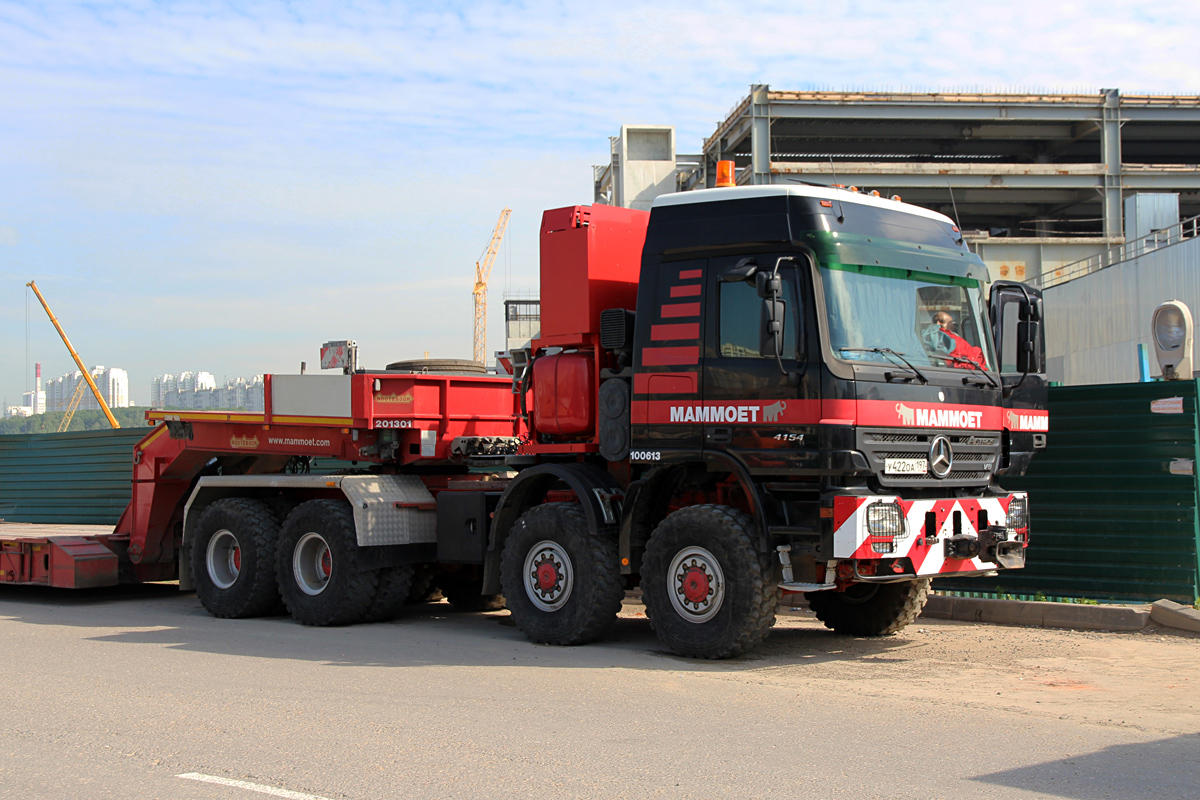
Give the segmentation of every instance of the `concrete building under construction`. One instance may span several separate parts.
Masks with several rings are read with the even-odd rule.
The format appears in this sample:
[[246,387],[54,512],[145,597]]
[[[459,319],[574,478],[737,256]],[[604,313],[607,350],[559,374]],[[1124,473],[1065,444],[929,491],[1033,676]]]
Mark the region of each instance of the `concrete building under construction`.
[[612,141],[610,163],[595,168],[596,201],[646,208],[656,194],[714,186],[717,160],[735,160],[739,185],[803,182],[852,185],[920,205],[959,219],[968,241],[998,278],[1032,279],[1125,242],[1124,201],[1139,192],[1178,196],[1174,220],[1200,215],[1200,96],[1123,95],[1116,88],[1090,94],[926,93],[780,91],[756,84],[705,140],[698,155],[676,155],[673,131],[662,126],[624,126]]

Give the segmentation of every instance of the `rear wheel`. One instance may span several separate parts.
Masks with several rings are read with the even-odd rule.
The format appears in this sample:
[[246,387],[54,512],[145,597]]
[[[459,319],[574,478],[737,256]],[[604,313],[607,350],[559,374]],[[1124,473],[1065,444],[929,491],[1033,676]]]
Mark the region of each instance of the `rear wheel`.
[[361,619],[371,606],[377,592],[379,575],[377,570],[360,571],[358,567],[359,552],[352,513],[345,501],[321,499],[304,502],[292,512],[284,523],[280,534],[276,565],[280,591],[289,613],[302,624],[322,626],[351,624]]
[[546,644],[567,645],[583,644],[601,636],[616,619],[624,593],[624,579],[620,573],[617,543],[613,538],[593,535],[589,530],[583,511],[574,503],[554,503],[534,507],[521,516],[507,538],[503,552],[501,574],[509,609],[517,626],[533,641]]
[[759,554],[752,544],[753,522],[746,514],[728,506],[700,505],[681,509],[667,516],[652,533],[643,558],[641,586],[647,615],[660,639],[675,652],[687,656],[713,659],[735,657],[754,647],[766,637],[774,623],[779,594],[767,559]]
[[413,564],[381,568],[378,572],[378,585],[374,598],[362,618],[362,622],[380,622],[392,620],[398,615],[408,601],[413,583],[414,571]]
[[852,585],[843,592],[825,591],[806,594],[810,609],[829,628],[840,633],[857,636],[882,636],[898,632],[916,619],[926,603],[930,586],[930,578],[921,580],[882,584],[858,583]]
[[258,501],[244,498],[228,498],[213,502],[201,516],[192,542],[191,565],[197,595],[204,607],[214,616],[228,618],[252,617],[269,613],[278,606],[279,599],[274,566],[279,527],[278,519],[267,505]]

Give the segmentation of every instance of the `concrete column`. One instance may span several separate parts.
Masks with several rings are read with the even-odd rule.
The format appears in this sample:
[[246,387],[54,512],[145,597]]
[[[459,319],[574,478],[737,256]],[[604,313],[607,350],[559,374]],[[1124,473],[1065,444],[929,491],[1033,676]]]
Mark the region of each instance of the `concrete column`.
[[1122,210],[1121,125],[1120,98],[1119,89],[1105,89],[1102,114],[1101,137],[1102,154],[1105,170],[1104,174],[1103,199],[1104,235],[1109,238],[1123,235]]
[[769,85],[752,85],[750,111],[752,124],[751,131],[751,160],[752,184],[771,184],[770,159],[771,155],[770,122],[770,113],[768,95]]

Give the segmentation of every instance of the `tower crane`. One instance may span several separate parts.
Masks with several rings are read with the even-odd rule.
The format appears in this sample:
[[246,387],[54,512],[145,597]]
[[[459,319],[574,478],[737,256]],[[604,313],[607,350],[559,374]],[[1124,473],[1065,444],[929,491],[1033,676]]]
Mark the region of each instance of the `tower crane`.
[[[120,427],[109,407],[96,385],[89,371],[76,351],[71,344],[63,329],[34,281],[30,281],[27,286],[32,289],[74,360],[77,366],[97,400],[100,407],[112,428],[116,429]],[[82,397],[82,391],[78,386],[76,393],[72,400],[68,413],[64,418],[66,424],[60,427],[60,431],[65,429],[65,425],[69,425],[70,420]]]
[[476,264],[475,284],[473,289],[474,303],[474,325],[473,358],[476,362],[486,363],[487,286],[494,261],[497,254],[499,245],[504,235],[511,210],[507,207],[502,210],[488,246],[482,257]]

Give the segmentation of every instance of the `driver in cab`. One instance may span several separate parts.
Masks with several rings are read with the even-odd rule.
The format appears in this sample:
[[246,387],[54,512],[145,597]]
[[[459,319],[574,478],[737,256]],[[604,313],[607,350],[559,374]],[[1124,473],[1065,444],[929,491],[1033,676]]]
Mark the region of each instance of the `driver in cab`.
[[964,361],[957,361],[953,359],[969,359],[982,367],[985,366],[982,349],[972,345],[954,331],[955,325],[954,319],[948,312],[938,311],[933,316],[933,324],[929,328],[926,335],[926,341],[930,343],[934,352],[947,354],[946,365],[959,368],[972,369],[972,365]]

